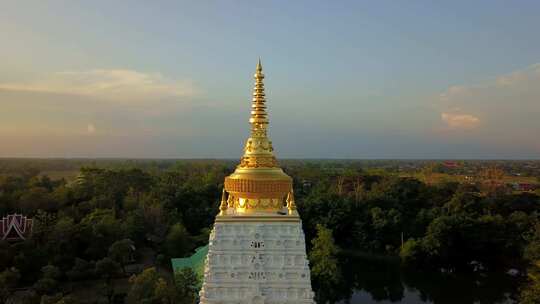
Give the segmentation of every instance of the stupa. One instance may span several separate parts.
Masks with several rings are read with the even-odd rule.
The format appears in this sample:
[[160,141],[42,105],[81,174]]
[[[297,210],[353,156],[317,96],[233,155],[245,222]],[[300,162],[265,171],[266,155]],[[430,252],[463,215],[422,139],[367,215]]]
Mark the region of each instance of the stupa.
[[200,295],[200,304],[287,304],[314,303],[310,277],[310,271],[306,254],[305,239],[300,218],[295,205],[292,183],[292,178],[282,171],[276,159],[272,143],[267,135],[268,119],[264,88],[262,66],[259,59],[254,77],[255,81],[250,119],[251,131],[244,148],[244,153],[235,171],[229,176],[225,178],[219,213],[216,217],[214,226],[210,235],[208,252],[204,272],[204,279]]

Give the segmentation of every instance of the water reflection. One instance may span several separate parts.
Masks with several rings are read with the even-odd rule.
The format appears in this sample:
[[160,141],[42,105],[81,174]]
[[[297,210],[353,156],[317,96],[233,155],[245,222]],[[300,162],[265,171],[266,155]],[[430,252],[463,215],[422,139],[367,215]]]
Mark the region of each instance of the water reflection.
[[412,304],[430,303],[441,304],[481,304],[494,303],[507,304],[518,303],[515,300],[521,279],[513,277],[503,273],[475,274],[460,275],[436,273],[401,269],[398,260],[371,256],[363,256],[343,260],[343,274],[341,282],[332,288],[317,291],[318,303],[363,304],[401,303]]

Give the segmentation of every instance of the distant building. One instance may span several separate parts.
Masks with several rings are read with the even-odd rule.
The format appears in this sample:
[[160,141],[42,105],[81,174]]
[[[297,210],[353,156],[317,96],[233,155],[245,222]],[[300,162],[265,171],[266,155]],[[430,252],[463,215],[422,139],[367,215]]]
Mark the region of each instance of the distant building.
[[458,168],[459,166],[459,164],[457,162],[453,161],[444,161],[443,164],[445,167],[450,168]]
[[514,190],[521,191],[532,191],[536,190],[537,186],[538,185],[527,183],[513,183],[512,186]]
[[1,240],[13,241],[17,241],[24,240],[31,234],[32,230],[33,223],[32,219],[28,219],[27,217],[20,214],[14,214],[3,217],[0,221],[0,236]]

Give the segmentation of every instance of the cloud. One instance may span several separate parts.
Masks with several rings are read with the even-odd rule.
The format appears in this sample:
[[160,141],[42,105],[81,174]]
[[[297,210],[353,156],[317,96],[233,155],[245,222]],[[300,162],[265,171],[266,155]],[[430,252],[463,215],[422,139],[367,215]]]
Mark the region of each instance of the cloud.
[[531,85],[537,84],[537,81],[540,77],[540,63],[534,64],[530,66],[523,70],[521,70],[505,75],[500,76],[496,78],[496,85],[500,87],[507,86],[517,85],[517,86],[526,84]]
[[114,101],[137,102],[146,102],[169,98],[188,97],[194,96],[197,91],[190,81],[185,81],[171,80],[158,73],[146,73],[125,69],[96,69],[87,71],[71,71],[55,73],[39,80],[31,82],[9,83],[0,83],[0,89],[6,90],[76,95]]
[[87,133],[90,134],[94,134],[96,132],[96,128],[94,124],[88,124],[87,127]]
[[477,142],[483,142],[502,149],[511,145],[518,150],[537,151],[540,144],[540,138],[536,135],[540,133],[540,64],[534,64],[526,68],[502,75],[497,76],[483,83],[454,86],[450,87],[439,95],[438,107],[440,115],[441,123],[447,130],[454,131],[460,129],[466,129],[469,137]]
[[478,126],[480,120],[478,117],[468,114],[456,114],[443,112],[441,115],[441,119],[446,123],[448,127],[452,128],[461,129],[470,129]]
[[[14,139],[18,137],[33,138],[63,139],[74,146],[79,145],[81,140],[137,137],[176,136],[188,136],[199,132],[200,120],[193,121],[192,114],[210,106],[204,96],[189,81],[173,80],[156,73],[152,74],[131,70],[105,69],[73,72],[58,72],[34,81],[0,82],[0,103],[2,107],[0,114],[0,138],[4,139],[1,144],[4,149],[6,145],[18,149],[22,154],[24,149],[31,149],[21,141]],[[113,148],[101,146],[107,152]],[[12,155],[17,155],[16,150],[11,150]],[[140,147],[129,147],[134,150]]]

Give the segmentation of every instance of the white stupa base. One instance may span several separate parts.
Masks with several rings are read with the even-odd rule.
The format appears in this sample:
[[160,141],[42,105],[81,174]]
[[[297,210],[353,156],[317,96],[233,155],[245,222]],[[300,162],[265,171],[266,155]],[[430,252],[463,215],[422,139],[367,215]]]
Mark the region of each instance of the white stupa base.
[[305,241],[300,219],[296,216],[270,217],[258,222],[256,218],[250,218],[218,216],[210,237],[208,254],[205,266],[204,280],[200,295],[200,304],[286,304],[314,303],[310,279],[310,272],[305,247]]

